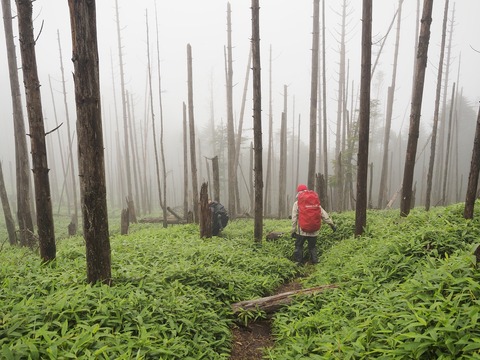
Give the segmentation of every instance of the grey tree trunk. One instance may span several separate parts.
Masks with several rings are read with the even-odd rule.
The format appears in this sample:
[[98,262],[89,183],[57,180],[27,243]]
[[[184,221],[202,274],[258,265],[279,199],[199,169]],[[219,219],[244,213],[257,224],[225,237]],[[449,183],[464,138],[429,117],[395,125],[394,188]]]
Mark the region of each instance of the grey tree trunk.
[[311,76],[310,113],[310,123],[309,127],[310,131],[309,142],[309,155],[308,164],[307,185],[309,189],[314,189],[315,183],[316,147],[317,128],[316,124],[317,110],[318,82],[318,70],[319,48],[319,0],[313,0],[313,23],[312,46],[312,60],[311,64],[312,68]]
[[212,214],[208,202],[208,183],[202,183],[200,193],[200,198],[199,202],[200,210],[200,238],[212,238]]
[[62,79],[62,87],[64,104],[65,112],[65,118],[67,125],[69,151],[70,171],[71,179],[72,183],[73,205],[72,203],[73,208],[72,221],[74,223],[74,227],[77,228],[78,224],[78,210],[77,189],[76,180],[74,159],[73,152],[73,135],[71,131],[70,124],[70,120],[67,102],[67,98],[66,83],[64,73],[63,60],[60,39],[59,31],[57,29],[57,38],[59,49],[59,53],[60,67]]
[[369,134],[370,100],[371,72],[371,57],[372,35],[372,0],[363,0],[362,15],[362,44],[361,67],[360,101],[359,122],[359,140],[358,159],[357,182],[357,197],[356,208],[355,231],[356,236],[362,235],[366,224],[367,194],[368,156]]
[[33,246],[34,242],[34,231],[32,215],[30,204],[30,169],[24,119],[23,115],[18,68],[13,33],[11,5],[10,0],[2,0],[2,5],[3,17],[9,74],[11,95],[12,99],[15,153],[16,175],[17,216],[19,228],[19,237],[20,245],[25,246]]
[[151,62],[150,58],[149,35],[148,16],[146,10],[146,24],[147,46],[147,56],[149,85],[149,89],[150,105],[152,121],[152,132],[154,147],[155,162],[156,178],[157,186],[159,197],[159,205],[164,211],[163,206],[164,202],[163,201],[161,184],[160,179],[160,172],[158,156],[157,140],[156,135],[155,120],[155,116],[153,108],[153,95],[151,73]]
[[24,81],[31,142],[32,163],[34,176],[35,198],[35,203],[37,211],[37,222],[40,250],[40,254],[42,261],[47,262],[55,259],[56,255],[56,251],[53,216],[48,172],[49,172],[46,152],[45,133],[43,118],[40,88],[37,69],[32,14],[32,2],[29,0],[17,0],[19,36],[22,64],[23,77]]
[[186,104],[184,103],[182,104],[183,118],[183,153],[184,155],[183,159],[184,163],[183,165],[184,169],[184,176],[183,199],[183,205],[184,211],[183,215],[185,220],[187,219],[188,209],[188,152],[188,146],[187,135],[188,131],[187,128],[187,113]]
[[235,146],[234,123],[233,114],[233,99],[232,95],[233,89],[233,77],[232,54],[232,42],[231,35],[232,31],[231,26],[231,9],[229,1],[227,4],[227,44],[226,79],[227,103],[227,132],[228,154],[228,176],[230,180],[227,182],[228,192],[228,213],[234,218],[236,213],[235,196],[235,183],[234,179],[236,179],[235,154]]
[[124,74],[124,66],[122,50],[122,44],[120,28],[120,24],[118,4],[118,0],[115,0],[116,21],[117,29],[117,34],[119,58],[120,73],[121,91],[122,109],[124,129],[124,144],[125,152],[124,156],[125,162],[125,172],[127,183],[127,203],[129,210],[129,219],[133,222],[137,222],[134,202],[132,194],[131,168],[130,163],[130,153],[128,137],[128,120],[127,105]]
[[433,0],[424,0],[422,16],[422,21],[417,52],[417,60],[415,66],[415,81],[412,95],[409,134],[407,143],[406,156],[402,186],[402,194],[400,210],[402,216],[409,216],[412,194],[412,188],[414,172],[415,160],[419,134],[420,117],[423,94],[426,67],[427,63],[428,48],[430,36],[430,27],[432,20]]
[[448,125],[447,134],[447,140],[445,152],[445,161],[443,178],[442,199],[442,205],[445,206],[447,201],[446,196],[447,196],[446,192],[448,175],[449,163],[450,149],[451,135],[451,131],[453,119],[453,114],[455,94],[455,82],[452,88],[452,93],[450,107],[449,121]]
[[268,140],[267,159],[266,179],[265,184],[265,204],[264,206],[265,210],[265,214],[268,216],[271,212],[271,201],[272,175],[271,177],[273,159],[272,161],[273,153],[273,118],[272,95],[272,46],[270,46],[269,61],[269,115],[268,120],[269,118]]
[[433,173],[435,158],[437,138],[438,120],[438,115],[440,107],[440,94],[442,90],[443,61],[445,52],[445,39],[447,30],[448,8],[448,4],[449,0],[445,0],[445,6],[443,15],[442,36],[442,42],[440,46],[440,57],[438,65],[437,80],[437,85],[435,93],[435,106],[433,114],[432,141],[430,145],[430,160],[428,164],[427,183],[427,188],[425,196],[425,209],[430,211],[430,202],[432,193]]
[[101,282],[111,284],[111,258],[108,225],[108,216],[106,194],[104,151],[102,127],[100,86],[99,81],[98,52],[95,2],[87,0],[69,0],[70,16],[72,39],[72,57],[74,65],[74,78],[77,115],[78,155],[83,221],[83,231],[86,244],[87,274],[87,280],[91,283]]
[[326,79],[326,38],[325,31],[326,27],[325,16],[325,0],[322,0],[322,100],[323,104],[322,108],[323,112],[323,147],[324,169],[325,189],[326,189],[324,197],[322,200],[323,206],[328,209],[330,200],[328,194],[328,181],[329,177],[328,164],[328,148],[327,139],[328,141],[327,132],[327,102]]
[[398,15],[397,20],[397,25],[395,46],[393,67],[391,84],[388,89],[387,106],[383,151],[383,157],[379,189],[378,208],[382,208],[386,199],[388,191],[387,182],[389,151],[389,146],[391,126],[393,110],[394,97],[396,85],[396,78],[398,58],[401,23],[402,5],[404,0],[399,0],[398,9],[396,14]]
[[477,191],[480,168],[480,106],[479,108],[477,118],[475,135],[472,153],[471,163],[469,176],[467,188],[465,201],[464,216],[465,219],[473,219],[475,201],[477,197]]
[[[286,137],[287,129],[287,123],[286,116],[285,112],[282,112],[281,128],[280,135],[280,155],[279,178],[279,194],[278,192],[279,199],[278,218],[281,219],[286,217],[286,179],[287,171],[286,173],[287,153],[287,135]],[[284,91],[286,91],[287,86],[284,86]]]
[[195,135],[194,109],[193,106],[193,82],[192,59],[192,54],[191,45],[187,43],[187,59],[188,81],[188,110],[190,141],[191,173],[192,177],[193,199],[193,210],[194,220],[197,224],[199,221],[199,213],[198,205],[199,197],[198,188],[197,171],[196,158]]
[[4,214],[7,231],[10,245],[13,246],[17,244],[15,229],[15,225],[11,211],[4,180],[2,165],[0,161],[0,199],[2,203],[3,212]]
[[261,73],[260,50],[259,8],[259,0],[252,0],[251,6],[252,12],[252,52],[253,74],[253,116],[254,138],[254,169],[255,173],[254,177],[255,195],[254,236],[255,242],[259,244],[262,242],[263,232],[263,188],[262,141],[261,103]]

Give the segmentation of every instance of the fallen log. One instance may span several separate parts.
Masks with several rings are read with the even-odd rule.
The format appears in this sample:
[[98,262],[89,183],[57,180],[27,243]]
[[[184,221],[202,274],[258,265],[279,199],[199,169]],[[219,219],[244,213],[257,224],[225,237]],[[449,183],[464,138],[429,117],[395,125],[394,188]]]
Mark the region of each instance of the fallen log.
[[332,284],[305,289],[295,290],[257,299],[243,301],[232,304],[232,309],[234,314],[235,314],[241,311],[257,310],[261,310],[268,314],[277,311],[280,307],[288,304],[292,301],[295,296],[300,295],[308,295],[317,293],[329,289],[338,288],[338,285]]

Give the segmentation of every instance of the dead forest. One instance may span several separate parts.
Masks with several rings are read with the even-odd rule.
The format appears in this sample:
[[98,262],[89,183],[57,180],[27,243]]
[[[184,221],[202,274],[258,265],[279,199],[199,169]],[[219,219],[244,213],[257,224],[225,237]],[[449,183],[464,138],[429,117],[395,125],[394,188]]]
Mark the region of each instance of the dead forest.
[[[155,3],[145,3],[138,20],[141,27],[131,27],[126,1],[116,0],[109,8],[109,18],[97,15],[95,2],[68,0],[69,27],[57,29],[47,43],[47,13],[41,11],[42,2],[1,0],[5,43],[1,86],[9,111],[2,111],[2,122],[8,125],[11,152],[1,152],[0,190],[5,224],[11,245],[30,246],[39,238],[41,258],[48,261],[55,258],[54,214],[70,217],[69,234],[83,233],[87,246],[88,280],[109,282],[108,217],[122,218],[126,234],[129,222],[154,221],[164,226],[200,221],[202,196],[222,202],[232,218],[245,217],[255,219],[255,241],[262,241],[262,218],[288,218],[299,182],[319,192],[323,207],[330,212],[357,211],[357,236],[368,222],[365,210],[395,208],[405,217],[412,207],[434,207],[465,201],[465,217],[473,216],[473,205],[477,197],[480,150],[480,115],[477,94],[464,93],[464,83],[474,77],[475,69],[464,65],[461,57],[478,57],[478,44],[468,44],[470,54],[458,51],[464,39],[458,31],[458,1],[444,0],[433,4],[433,0],[395,1],[381,11],[369,2],[311,0],[302,22],[309,24],[303,40],[308,44],[301,55],[307,80],[294,87],[287,68],[278,68],[276,45],[264,41],[261,33],[273,25],[260,0],[249,3],[214,3],[221,9],[223,28],[217,29],[224,41],[216,44],[220,77],[207,74],[211,70],[197,65],[203,49],[192,42],[182,43],[183,57],[167,61],[164,43],[170,34],[162,28],[162,9]],[[35,54],[48,44],[53,72],[46,74]],[[172,102],[172,72],[179,78],[174,85],[182,87],[183,100]],[[132,51],[143,75],[134,77],[142,86],[134,89],[131,59]],[[106,22],[111,30],[110,49],[98,45]],[[129,31],[134,31],[142,52],[129,48]],[[248,12],[248,25],[239,27],[238,8]],[[209,84],[198,88],[197,79],[209,78]]]

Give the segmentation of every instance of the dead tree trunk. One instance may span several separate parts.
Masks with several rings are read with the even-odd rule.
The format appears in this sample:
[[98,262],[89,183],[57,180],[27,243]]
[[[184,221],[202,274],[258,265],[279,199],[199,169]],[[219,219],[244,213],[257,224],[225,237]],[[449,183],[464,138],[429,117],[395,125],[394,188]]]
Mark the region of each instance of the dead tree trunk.
[[45,139],[45,133],[42,109],[40,86],[37,69],[33,26],[32,11],[33,6],[31,0],[17,0],[19,35],[23,74],[25,89],[30,132],[33,171],[34,175],[35,197],[35,203],[37,211],[37,221],[40,249],[40,256],[45,263],[56,258],[56,251],[53,216],[48,172],[49,172],[47,159]]
[[422,18],[422,22],[417,52],[417,60],[415,66],[415,82],[412,95],[409,134],[407,144],[406,156],[402,186],[401,211],[401,216],[407,216],[410,211],[415,160],[419,133],[420,117],[423,93],[426,67],[429,41],[430,37],[430,27],[432,19],[433,0],[424,0]]
[[[282,112],[281,128],[280,135],[280,155],[279,178],[279,194],[278,192],[279,199],[278,218],[281,219],[287,217],[285,212],[286,208],[286,179],[287,173],[286,168],[287,148],[287,138],[286,134],[287,130],[286,116],[285,112]],[[286,86],[284,86],[284,91],[286,91]]]
[[126,235],[128,234],[129,224],[130,223],[129,218],[129,213],[128,215],[129,210],[128,207],[123,209],[122,208],[121,215],[121,232],[120,230],[121,235]]
[[433,123],[432,132],[430,156],[427,177],[427,187],[426,192],[425,207],[428,212],[430,207],[433,177],[433,173],[435,161],[436,149],[437,132],[438,126],[439,110],[442,81],[444,59],[445,43],[448,12],[449,0],[445,0],[445,4],[443,21],[442,30],[442,35],[441,42],[439,63],[437,75],[436,93]]
[[319,0],[313,0],[313,23],[312,46],[312,60],[311,64],[312,68],[311,76],[310,103],[310,123],[309,127],[310,131],[309,142],[309,153],[307,183],[309,189],[313,189],[315,182],[316,149],[317,125],[316,127],[317,107],[318,85],[318,69],[319,47]]
[[67,125],[68,138],[69,150],[70,172],[72,184],[73,204],[73,208],[72,221],[75,225],[75,229],[78,224],[78,212],[77,189],[76,180],[74,159],[73,154],[73,135],[71,131],[70,124],[70,120],[67,102],[67,93],[66,89],[63,62],[62,51],[61,47],[59,31],[57,29],[57,38],[59,49],[60,69],[61,71],[63,96],[65,112],[65,118]]
[[466,195],[464,213],[464,219],[473,219],[474,207],[475,201],[477,197],[477,191],[480,168],[480,106],[479,108],[477,118],[476,129],[472,153],[471,163]]
[[367,194],[368,164],[369,131],[370,105],[371,66],[372,27],[372,0],[363,0],[362,23],[362,45],[361,68],[360,100],[359,123],[359,139],[358,158],[357,181],[357,199],[356,206],[355,235],[358,236],[362,235],[366,224]]
[[213,200],[220,202],[220,171],[218,167],[218,156],[214,156],[212,160],[212,164],[213,182]]
[[104,151],[102,127],[98,48],[96,26],[96,14],[95,3],[88,0],[69,0],[70,16],[72,39],[72,56],[74,67],[74,74],[75,94],[77,114],[78,158],[83,219],[83,232],[86,244],[87,274],[87,280],[91,283],[101,282],[111,284],[111,258],[108,225],[108,216],[106,194]]
[[133,111],[132,112],[133,106],[133,100],[131,95],[127,89],[126,94],[126,100],[128,127],[129,128],[128,135],[129,147],[131,150],[131,163],[133,171],[133,186],[135,190],[134,195],[132,198],[137,205],[140,206],[140,198],[139,200],[140,192],[138,187],[139,183],[138,176],[139,172],[136,166],[138,164],[135,153],[135,149],[136,145],[133,139],[133,130],[134,126]]
[[183,150],[184,158],[183,156],[184,165],[183,163],[184,170],[184,174],[183,201],[183,205],[184,211],[183,215],[185,220],[187,220],[188,208],[188,155],[187,126],[187,115],[186,104],[184,103],[182,104],[183,118]]
[[259,0],[252,0],[251,6],[252,12],[252,51],[253,73],[253,116],[254,138],[254,164],[255,174],[254,178],[255,188],[255,205],[254,228],[254,236],[255,242],[259,244],[262,242],[263,230],[263,173],[262,156],[263,152],[262,143],[261,101],[261,73],[260,50],[259,8]]
[[451,99],[450,108],[449,120],[447,132],[447,142],[445,152],[445,161],[443,179],[442,202],[445,207],[446,204],[446,199],[447,193],[446,195],[447,182],[448,174],[450,149],[451,135],[451,131],[453,119],[453,113],[455,94],[455,88],[456,84],[453,83],[452,91],[452,95]]
[[10,0],[2,0],[2,5],[3,17],[9,74],[13,113],[13,121],[15,145],[16,181],[17,211],[17,217],[19,228],[19,240],[21,246],[33,246],[34,242],[33,231],[34,231],[32,215],[30,204],[30,169],[25,126],[22,107],[20,85],[18,74],[18,69],[13,31],[11,5]]
[[191,171],[192,178],[193,198],[193,212],[195,224],[199,222],[198,205],[198,201],[199,197],[198,192],[197,167],[196,162],[195,131],[194,113],[193,102],[193,82],[192,59],[192,53],[191,46],[189,43],[187,46],[187,59],[188,81],[188,104],[190,143]]
[[265,195],[264,204],[265,214],[268,215],[271,213],[271,201],[272,175],[271,177],[273,158],[273,118],[272,95],[272,46],[270,46],[269,65],[269,113],[268,120],[269,118],[268,139],[267,160],[267,164],[265,184]]
[[2,164],[0,161],[0,199],[2,203],[3,212],[4,214],[7,231],[10,245],[13,246],[17,244],[15,229],[15,225],[11,211],[9,202],[5,186],[4,178],[3,173]]
[[233,69],[232,62],[231,15],[231,9],[229,1],[227,4],[227,47],[226,76],[227,84],[226,82],[227,100],[227,126],[228,160],[228,176],[230,180],[228,183],[228,213],[234,218],[236,213],[235,196],[235,183],[234,179],[236,179],[235,156],[235,150],[234,122],[233,115],[233,99],[232,95],[233,89]]
[[201,186],[200,197],[200,205],[199,203],[200,211],[200,238],[212,238],[212,216],[208,202],[208,184],[204,182]]
[[389,148],[390,135],[393,109],[394,97],[396,85],[396,78],[398,58],[401,22],[401,13],[403,0],[399,0],[398,9],[396,14],[398,15],[394,56],[391,85],[388,89],[387,102],[387,110],[385,124],[383,152],[383,157],[380,180],[378,203],[378,208],[382,208],[387,195],[388,188],[387,187],[387,183]]
[[127,192],[130,221],[137,222],[134,202],[132,194],[131,168],[130,163],[130,151],[128,137],[128,121],[126,93],[125,87],[124,70],[124,66],[122,50],[122,45],[120,28],[120,24],[118,4],[118,0],[115,0],[116,21],[117,29],[117,35],[119,58],[120,73],[121,91],[122,109],[124,128],[124,142],[125,152],[124,156],[125,162],[125,172],[127,183]]
[[[325,0],[322,0],[322,99],[323,107],[322,105],[323,117],[323,149],[324,167],[325,185],[326,191],[324,200],[322,199],[324,205],[327,209],[329,207],[328,184],[329,175],[328,166],[327,126],[327,102],[326,79],[326,38],[325,31],[326,27],[325,16]],[[299,119],[299,129],[300,127],[300,117]]]

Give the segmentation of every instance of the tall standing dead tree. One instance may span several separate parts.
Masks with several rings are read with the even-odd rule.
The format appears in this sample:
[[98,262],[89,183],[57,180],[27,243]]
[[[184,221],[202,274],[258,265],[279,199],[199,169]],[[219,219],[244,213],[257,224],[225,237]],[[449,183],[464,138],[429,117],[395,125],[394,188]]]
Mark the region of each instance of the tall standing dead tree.
[[72,38],[72,59],[74,66],[74,78],[77,115],[78,159],[80,186],[82,200],[83,232],[86,244],[87,280],[91,283],[101,282],[109,284],[111,280],[111,258],[108,225],[108,217],[106,193],[105,168],[101,110],[101,102],[99,78],[99,65],[96,23],[96,14],[95,1],[87,0],[69,0],[70,17]]
[[475,135],[472,153],[471,163],[466,195],[464,213],[464,219],[473,219],[474,207],[475,201],[477,197],[477,191],[480,168],[480,106],[479,108],[477,118]]
[[254,238],[256,243],[261,243],[263,235],[263,189],[262,140],[261,104],[261,73],[260,50],[259,7],[259,0],[252,0],[251,6],[252,12],[252,52],[253,74],[253,116],[254,138],[254,179],[255,195]]
[[366,224],[367,194],[368,155],[369,139],[370,105],[371,64],[372,28],[372,0],[363,0],[362,23],[362,44],[361,67],[360,102],[359,125],[359,143],[358,156],[357,187],[356,217],[355,226],[355,235],[358,236],[362,234]]
[[56,258],[56,251],[53,216],[51,198],[46,148],[45,135],[40,88],[36,61],[35,44],[32,15],[33,7],[31,0],[16,0],[18,14],[19,36],[25,90],[30,133],[33,171],[34,176],[35,198],[35,203],[37,211],[37,223],[41,258],[45,263]]
[[2,6],[6,45],[12,103],[13,111],[13,119],[15,152],[16,174],[17,215],[19,230],[19,235],[20,245],[25,246],[32,246],[34,241],[33,234],[34,229],[33,224],[32,214],[30,206],[30,169],[24,119],[22,107],[21,95],[16,54],[13,31],[11,5],[10,0],[2,0]]
[[313,23],[312,46],[312,62],[310,101],[310,122],[309,153],[308,168],[307,183],[309,189],[313,189],[315,184],[316,147],[317,126],[316,125],[317,107],[318,85],[318,70],[319,48],[319,0],[314,0],[313,5]]
[[430,36],[430,27],[432,20],[433,0],[424,0],[421,24],[421,28],[418,42],[417,57],[415,65],[415,80],[412,95],[409,134],[407,143],[406,156],[402,186],[401,210],[401,216],[406,216],[410,213],[412,194],[412,188],[416,153],[419,134],[420,117],[424,86],[425,75],[427,62],[428,48]]
[[17,242],[15,231],[15,225],[11,211],[6,190],[5,185],[3,174],[2,164],[0,161],[0,200],[2,204],[3,211],[8,235],[10,245],[14,246]]

